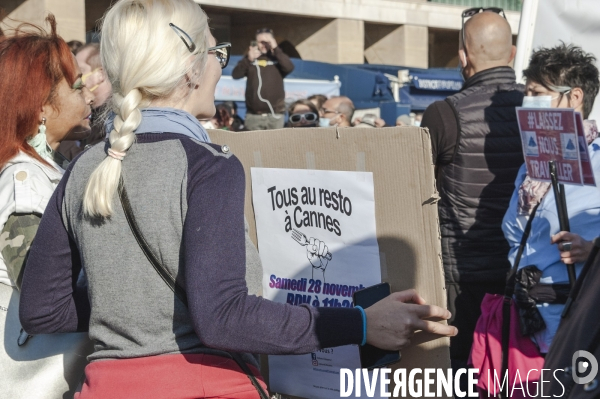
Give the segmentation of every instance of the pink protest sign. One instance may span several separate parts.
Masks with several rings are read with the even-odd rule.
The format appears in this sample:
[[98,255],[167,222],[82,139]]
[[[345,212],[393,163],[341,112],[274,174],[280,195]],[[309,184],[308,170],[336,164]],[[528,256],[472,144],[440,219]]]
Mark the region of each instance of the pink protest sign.
[[595,121],[591,120],[584,122],[580,113],[575,113],[576,117],[576,123],[579,147],[583,180],[583,184],[592,186],[596,186],[593,170],[589,154],[585,128],[585,123],[590,124],[589,128],[598,130],[595,124]]
[[583,181],[575,118],[575,112],[571,109],[541,109],[517,108],[517,116],[522,139],[523,149],[528,175],[533,179],[550,182],[549,161],[556,161],[558,178],[559,183],[581,185]]

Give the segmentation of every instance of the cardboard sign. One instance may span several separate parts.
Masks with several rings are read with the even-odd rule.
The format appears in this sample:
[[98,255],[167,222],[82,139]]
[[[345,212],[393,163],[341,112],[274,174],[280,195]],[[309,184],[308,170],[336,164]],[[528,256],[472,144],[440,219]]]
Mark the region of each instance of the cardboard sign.
[[517,108],[518,121],[521,134],[523,151],[528,174],[532,179],[550,182],[551,178],[549,168],[549,161],[556,161],[558,182],[566,184],[583,185],[583,181],[575,118],[575,112],[571,109],[547,109]]
[[[380,260],[376,232],[373,174],[369,172],[323,171],[288,169],[251,168],[252,188],[259,250],[263,268],[263,286],[264,298],[297,306],[305,304],[322,307],[353,307],[352,295],[355,291],[381,282]],[[284,356],[269,356],[270,384],[272,390],[279,393],[317,399],[331,399],[340,397],[340,368],[360,369],[360,359],[357,345],[325,348],[306,355]]]
[[[428,303],[446,307],[446,295],[441,257],[437,202],[439,197],[436,191],[431,152],[431,142],[427,130],[415,127],[395,127],[391,128],[301,128],[235,133],[222,130],[208,130],[213,142],[222,145],[227,144],[232,152],[243,164],[246,174],[246,193],[245,212],[249,225],[251,237],[256,244],[255,213],[253,209],[250,172],[252,167],[342,171],[372,172],[374,189],[376,228],[382,281],[389,282],[394,292],[414,287]],[[402,360],[391,368],[415,369],[436,368],[446,369],[450,367],[449,352],[449,339],[418,332],[413,338],[411,346],[402,350]],[[266,356],[262,356],[261,372],[269,384],[271,374]],[[296,378],[303,379],[303,375],[299,372]]]
[[583,184],[591,186],[596,186],[596,184],[588,148],[585,130],[585,124],[593,124],[588,128],[597,130],[594,120],[589,120],[584,122],[581,114],[576,111],[576,123],[581,165],[582,170]]

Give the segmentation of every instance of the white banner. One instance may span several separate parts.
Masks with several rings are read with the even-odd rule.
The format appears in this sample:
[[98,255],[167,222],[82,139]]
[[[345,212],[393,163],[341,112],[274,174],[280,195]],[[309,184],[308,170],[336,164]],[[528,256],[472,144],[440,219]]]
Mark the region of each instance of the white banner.
[[[259,250],[263,266],[263,297],[282,303],[328,307],[353,307],[352,296],[354,291],[381,282],[379,252],[376,236],[375,210],[373,176],[371,172],[352,172],[308,170],[251,168],[252,188]],[[309,398],[340,398],[340,368],[361,368],[357,345],[322,349],[311,354],[292,356],[269,356],[270,388],[275,392]]]
[[[285,98],[286,104],[290,104],[296,100],[303,99],[315,94],[322,94],[329,98],[340,95],[341,81],[336,81],[285,78],[284,80]],[[245,101],[246,78],[236,80],[229,76],[222,76],[217,84],[215,92],[215,101]]]

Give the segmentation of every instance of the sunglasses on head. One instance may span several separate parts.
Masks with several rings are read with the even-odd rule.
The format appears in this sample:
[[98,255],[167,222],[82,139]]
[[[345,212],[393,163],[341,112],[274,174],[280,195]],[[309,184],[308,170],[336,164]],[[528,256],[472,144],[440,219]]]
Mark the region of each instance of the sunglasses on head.
[[506,19],[506,16],[502,8],[494,7],[475,7],[462,11],[462,27],[461,31],[463,47],[465,54],[467,53],[466,47],[465,42],[466,44],[465,37],[465,25],[466,19],[471,17],[482,12],[492,12],[496,13],[500,15]]
[[318,115],[312,112],[307,112],[309,113],[296,114],[292,114],[289,118],[289,120],[293,123],[298,123],[302,121],[303,120],[306,122],[316,122],[318,118]]
[[259,29],[256,31],[256,35],[263,33],[268,33],[273,35],[273,30],[269,28],[261,28],[263,29]]
[[[231,43],[226,42],[224,43],[220,43],[213,47],[207,48],[207,53],[211,54],[215,54],[217,58],[222,69],[226,68],[228,64],[230,59],[231,47]],[[169,23],[169,25],[181,39],[187,48],[190,53],[194,53],[196,49],[196,45],[188,34],[183,30],[172,23]]]

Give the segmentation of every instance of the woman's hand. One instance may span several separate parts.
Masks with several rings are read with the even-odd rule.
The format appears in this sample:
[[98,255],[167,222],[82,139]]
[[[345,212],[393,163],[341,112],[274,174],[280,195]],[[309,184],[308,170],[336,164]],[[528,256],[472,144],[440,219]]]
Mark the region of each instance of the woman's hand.
[[[551,244],[558,244],[558,248],[560,252],[562,262],[566,264],[572,264],[585,262],[589,256],[593,246],[593,242],[584,240],[581,236],[570,232],[562,231],[551,237]],[[570,248],[565,248],[565,244],[571,242]]]
[[394,293],[378,302],[365,310],[367,318],[367,343],[385,350],[398,350],[410,344],[410,339],[415,331],[420,330],[444,336],[455,336],[458,332],[457,328],[425,319],[434,318],[446,320],[451,317],[450,312],[440,307],[426,304],[423,298],[419,296],[415,290],[408,290]]

